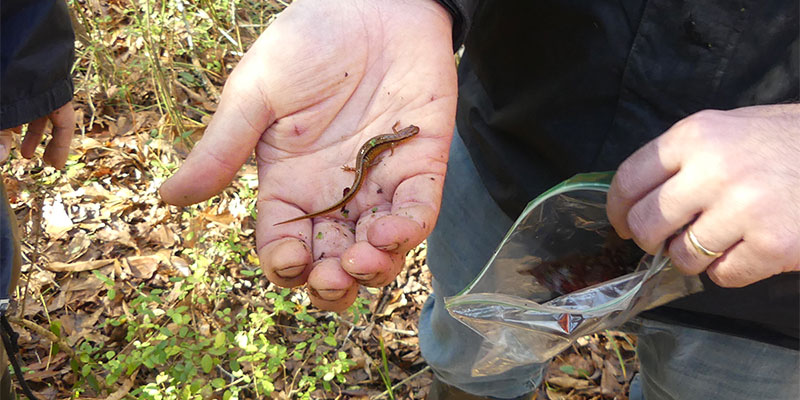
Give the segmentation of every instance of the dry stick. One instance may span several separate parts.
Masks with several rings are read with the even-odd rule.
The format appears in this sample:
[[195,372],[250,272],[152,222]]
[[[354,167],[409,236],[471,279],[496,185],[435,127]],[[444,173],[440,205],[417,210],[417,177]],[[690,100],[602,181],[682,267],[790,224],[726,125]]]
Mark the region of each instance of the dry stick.
[[[32,253],[30,259],[30,267],[28,274],[30,274],[37,264],[40,255],[39,250],[39,245],[41,234],[42,222],[41,217],[43,200],[42,199],[42,187],[37,183],[34,193],[34,207],[30,210],[29,219],[31,220],[32,238],[31,249]],[[18,315],[20,316],[24,316],[25,306],[27,298],[30,280],[30,276],[28,275],[25,280],[25,284],[23,289],[22,298]]]
[[383,325],[379,325],[382,329],[388,332],[402,335],[411,336],[417,336],[417,332],[416,332],[412,330],[404,330],[387,327]]
[[52,342],[58,344],[60,348],[72,358],[75,358],[75,353],[71,346],[63,339],[59,337],[49,330],[40,326],[32,321],[16,317],[9,317],[8,320],[12,323],[35,332],[36,333],[47,338]]
[[236,18],[236,11],[235,6],[236,8],[235,2],[230,2],[230,12],[231,24],[234,28],[237,37],[236,44],[238,48],[238,53],[245,53],[242,45],[241,37],[241,33]]
[[[392,390],[402,386],[406,384],[420,375],[430,370],[431,366],[426,366],[426,367],[404,379],[398,383],[392,386]],[[385,397],[389,394],[389,390],[387,390],[382,393],[374,397],[371,397],[370,400],[374,400],[381,399]]]
[[288,392],[290,396],[296,389],[294,389],[295,384],[297,380],[299,373],[303,371],[303,368],[308,361],[310,357],[305,357],[303,361],[299,367],[296,370],[293,376],[289,386],[288,388]]

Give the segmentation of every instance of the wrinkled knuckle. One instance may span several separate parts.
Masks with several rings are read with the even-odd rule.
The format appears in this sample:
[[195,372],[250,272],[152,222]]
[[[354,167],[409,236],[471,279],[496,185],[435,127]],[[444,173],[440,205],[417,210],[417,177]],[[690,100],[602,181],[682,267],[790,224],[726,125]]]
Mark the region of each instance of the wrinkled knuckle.
[[669,247],[669,256],[672,263],[674,265],[679,269],[685,272],[690,273],[694,271],[690,263],[690,257],[686,248],[680,243],[678,239],[672,241]]
[[661,190],[658,194],[658,210],[653,210],[653,212],[660,212],[666,222],[673,223],[684,216],[677,211],[682,210],[682,204],[686,202],[685,198],[678,196],[676,192],[667,190]]
[[647,219],[639,208],[634,207],[628,214],[626,221],[634,239],[645,251],[651,252],[657,246],[651,234],[651,230],[647,228]]
[[640,189],[639,186],[634,178],[635,174],[632,163],[624,162],[619,167],[615,174],[614,180],[617,190],[617,195],[624,201],[629,201],[634,199]]

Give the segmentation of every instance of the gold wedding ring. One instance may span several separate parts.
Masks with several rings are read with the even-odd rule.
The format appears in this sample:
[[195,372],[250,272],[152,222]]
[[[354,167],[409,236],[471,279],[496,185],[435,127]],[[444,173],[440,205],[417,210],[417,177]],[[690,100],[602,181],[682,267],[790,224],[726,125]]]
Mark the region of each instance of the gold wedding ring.
[[693,246],[696,250],[704,255],[715,258],[721,257],[725,252],[718,252],[710,250],[705,247],[701,244],[699,242],[697,238],[691,229],[687,229],[688,236],[689,240]]

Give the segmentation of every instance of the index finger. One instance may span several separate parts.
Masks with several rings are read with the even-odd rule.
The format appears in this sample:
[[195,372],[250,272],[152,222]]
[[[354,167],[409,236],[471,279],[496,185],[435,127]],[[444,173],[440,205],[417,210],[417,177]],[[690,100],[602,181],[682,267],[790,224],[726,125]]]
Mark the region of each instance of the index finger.
[[609,220],[621,237],[627,239],[633,236],[627,221],[627,216],[632,206],[650,192],[677,173],[680,169],[682,158],[681,147],[682,143],[675,138],[684,130],[689,129],[687,121],[683,120],[677,123],[659,137],[651,141],[628,157],[619,167],[613,179],[607,195],[607,213]]

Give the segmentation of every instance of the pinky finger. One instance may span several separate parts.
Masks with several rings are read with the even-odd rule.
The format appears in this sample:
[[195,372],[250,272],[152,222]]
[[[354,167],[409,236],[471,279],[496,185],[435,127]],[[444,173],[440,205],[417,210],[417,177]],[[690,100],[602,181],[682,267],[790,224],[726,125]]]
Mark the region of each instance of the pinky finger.
[[21,144],[20,152],[24,158],[28,159],[32,158],[38,145],[42,140],[44,129],[47,123],[47,117],[45,116],[33,121],[28,124],[26,135]]
[[710,279],[720,286],[731,288],[742,287],[756,282],[782,272],[780,265],[776,264],[777,260],[761,257],[755,250],[754,246],[750,243],[746,241],[740,241],[735,245],[728,249],[724,256],[723,256],[709,266],[706,271]]

